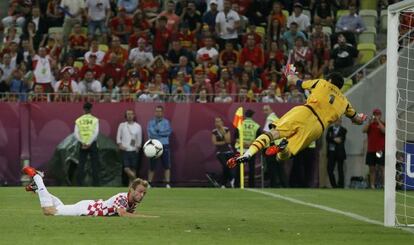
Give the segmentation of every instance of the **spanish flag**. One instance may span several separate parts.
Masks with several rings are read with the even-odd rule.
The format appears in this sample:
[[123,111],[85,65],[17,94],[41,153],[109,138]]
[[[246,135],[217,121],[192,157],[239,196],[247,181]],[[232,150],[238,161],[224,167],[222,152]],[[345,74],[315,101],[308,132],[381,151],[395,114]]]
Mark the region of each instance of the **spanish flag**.
[[[240,155],[243,155],[244,153],[244,146],[243,148],[244,142],[244,136],[243,119],[244,121],[243,112],[243,107],[239,107],[236,112],[233,121],[233,126],[238,129],[239,135]],[[244,187],[244,164],[240,164],[240,188],[243,189]]]
[[238,129],[240,130],[242,125],[243,119],[243,107],[239,107],[236,112],[233,120],[233,126]]

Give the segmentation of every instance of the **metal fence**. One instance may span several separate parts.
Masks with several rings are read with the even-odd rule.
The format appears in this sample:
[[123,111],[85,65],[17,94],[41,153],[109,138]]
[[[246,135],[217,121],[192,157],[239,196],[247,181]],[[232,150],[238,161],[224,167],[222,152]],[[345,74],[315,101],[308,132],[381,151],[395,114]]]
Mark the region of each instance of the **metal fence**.
[[0,102],[80,102],[84,101],[109,103],[126,102],[141,102],[145,103],[160,102],[187,103],[224,103],[241,102],[252,103],[256,102],[271,103],[301,103],[305,101],[304,95],[298,92],[288,93],[290,92],[285,93],[281,96],[274,95],[270,95],[266,92],[258,94],[251,93],[243,94],[185,94],[177,93],[173,94],[159,93],[141,93],[133,94],[129,93],[125,94],[119,93],[91,93],[85,94],[63,93],[36,93],[32,92],[26,93],[17,93],[8,92],[4,93],[0,93]]

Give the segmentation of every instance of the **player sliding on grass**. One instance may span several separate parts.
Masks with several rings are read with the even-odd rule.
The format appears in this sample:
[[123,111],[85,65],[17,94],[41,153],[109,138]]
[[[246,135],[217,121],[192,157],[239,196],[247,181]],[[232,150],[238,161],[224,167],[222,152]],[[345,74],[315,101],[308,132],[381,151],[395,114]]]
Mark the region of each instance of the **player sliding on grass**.
[[40,204],[44,214],[49,215],[76,216],[117,216],[115,215],[126,217],[159,217],[157,216],[148,216],[134,213],[137,204],[141,202],[146,194],[146,190],[148,186],[148,182],[139,178],[135,179],[130,185],[128,193],[119,193],[105,201],[101,200],[83,200],[71,205],[64,205],[61,200],[48,192],[43,182],[43,173],[42,173],[31,167],[26,167],[21,171],[34,179],[26,188],[26,191],[30,191],[37,192],[40,200]]
[[304,105],[294,107],[278,120],[274,122],[270,125],[271,131],[260,135],[250,146],[244,155],[240,156],[236,156],[228,160],[227,165],[232,168],[241,163],[249,161],[248,159],[262,149],[266,147],[272,142],[277,139],[284,138],[278,145],[269,147],[266,151],[266,155],[276,155],[281,160],[285,160],[295,155],[321,136],[324,130],[332,123],[336,121],[344,114],[351,119],[353,123],[360,125],[366,120],[366,115],[362,113],[357,113],[340,90],[344,83],[343,77],[337,73],[331,73],[326,80],[322,79],[309,80],[304,82],[295,75],[288,75],[288,80],[289,84],[295,84],[302,93],[307,89],[310,93]]

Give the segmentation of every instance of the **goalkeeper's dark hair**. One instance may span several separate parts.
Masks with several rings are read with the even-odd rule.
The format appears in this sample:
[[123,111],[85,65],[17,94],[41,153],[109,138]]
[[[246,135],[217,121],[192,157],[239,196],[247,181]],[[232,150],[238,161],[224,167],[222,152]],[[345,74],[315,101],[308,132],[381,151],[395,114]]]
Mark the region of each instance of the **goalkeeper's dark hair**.
[[342,75],[341,74],[337,72],[332,72],[334,73],[330,73],[325,79],[329,81],[340,89],[342,88],[344,84],[344,80]]

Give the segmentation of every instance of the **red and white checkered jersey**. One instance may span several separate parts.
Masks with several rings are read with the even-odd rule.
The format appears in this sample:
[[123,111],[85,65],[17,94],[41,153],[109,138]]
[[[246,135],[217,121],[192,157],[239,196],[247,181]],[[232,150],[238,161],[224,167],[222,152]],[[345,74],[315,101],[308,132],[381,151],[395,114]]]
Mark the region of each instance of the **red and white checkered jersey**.
[[87,215],[92,216],[111,216],[118,215],[117,209],[121,208],[125,208],[127,212],[132,213],[135,211],[136,205],[135,203],[131,204],[132,203],[128,203],[128,193],[119,193],[104,201],[102,200],[98,200],[88,205],[88,211]]

